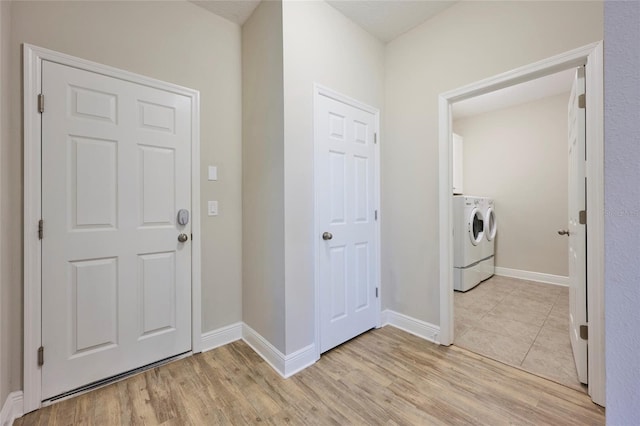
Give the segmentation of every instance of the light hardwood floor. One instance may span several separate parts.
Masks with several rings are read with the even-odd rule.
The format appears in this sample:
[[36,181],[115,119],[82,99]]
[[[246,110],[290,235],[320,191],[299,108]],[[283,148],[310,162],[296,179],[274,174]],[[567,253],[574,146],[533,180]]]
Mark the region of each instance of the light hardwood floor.
[[240,341],[159,367],[103,388],[31,413],[16,421],[15,425],[61,425],[82,424],[117,425],[144,425],[287,424],[346,424],[433,425],[447,424],[526,425],[604,425],[604,410],[591,402],[586,394],[458,348],[437,346],[392,327],[388,326],[367,333],[323,355],[320,361],[289,379],[283,379],[247,345]]

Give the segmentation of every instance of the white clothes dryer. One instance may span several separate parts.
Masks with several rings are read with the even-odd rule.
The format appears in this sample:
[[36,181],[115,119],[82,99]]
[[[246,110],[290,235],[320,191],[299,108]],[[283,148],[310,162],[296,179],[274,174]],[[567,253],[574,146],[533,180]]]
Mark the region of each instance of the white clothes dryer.
[[481,245],[482,246],[481,277],[483,281],[494,275],[495,271],[495,241],[497,233],[497,225],[494,200],[485,196],[482,200],[484,220],[484,240]]
[[483,258],[495,255],[495,240],[497,233],[497,226],[494,200],[490,198],[484,197],[482,199],[484,223],[484,234],[485,240],[482,245],[483,251]]

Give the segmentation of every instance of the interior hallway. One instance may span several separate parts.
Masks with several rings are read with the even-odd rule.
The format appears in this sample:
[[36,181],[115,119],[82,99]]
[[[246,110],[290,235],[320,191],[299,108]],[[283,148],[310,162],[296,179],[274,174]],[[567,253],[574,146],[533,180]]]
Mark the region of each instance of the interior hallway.
[[441,347],[392,327],[388,326],[364,334],[324,354],[319,362],[288,379],[283,379],[245,343],[240,341],[159,367],[86,394],[37,410],[16,421],[15,425],[92,424],[279,424],[488,424],[528,424],[604,425],[604,410],[595,404],[583,393],[456,347]]
[[474,352],[525,370],[586,393],[585,388],[578,379],[569,338],[569,295],[568,288],[555,285],[498,276],[494,276],[466,293],[455,292],[454,299],[455,340],[454,344]]

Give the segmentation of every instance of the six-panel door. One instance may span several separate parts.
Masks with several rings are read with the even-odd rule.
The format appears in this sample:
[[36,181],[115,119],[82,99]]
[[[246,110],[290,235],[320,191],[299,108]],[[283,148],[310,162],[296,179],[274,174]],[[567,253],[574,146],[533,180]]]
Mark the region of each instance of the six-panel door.
[[317,163],[319,180],[316,185],[319,221],[322,233],[327,232],[332,235],[330,239],[322,239],[319,256],[320,290],[320,340],[321,352],[326,351],[376,326],[377,318],[376,312],[377,250],[375,210],[376,206],[375,155],[374,137],[375,127],[375,115],[371,113],[328,97],[319,95],[316,114],[316,139],[319,155]]
[[42,372],[43,400],[108,377],[191,350],[191,241],[178,242],[179,233],[191,234],[190,225],[179,225],[176,220],[178,209],[190,209],[191,103],[187,97],[55,63],[44,61],[42,83],[47,109],[42,115],[42,211],[45,232],[42,244],[42,339],[46,357]]

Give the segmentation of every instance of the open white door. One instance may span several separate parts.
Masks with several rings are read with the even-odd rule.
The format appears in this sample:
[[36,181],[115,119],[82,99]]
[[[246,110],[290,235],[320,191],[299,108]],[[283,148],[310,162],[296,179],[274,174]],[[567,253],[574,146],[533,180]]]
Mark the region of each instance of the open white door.
[[42,344],[44,348],[44,363],[42,367],[42,401],[80,387],[191,350],[191,223],[179,224],[177,218],[179,209],[191,209],[191,100],[186,96],[43,60],[42,85],[46,108],[42,115],[42,214],[44,225],[42,244]]
[[317,179],[315,186],[317,204],[319,253],[320,351],[324,352],[376,326],[379,314],[378,293],[378,249],[376,216],[377,194],[375,133],[377,124],[375,114],[339,100],[320,94],[316,94],[315,131]]
[[585,109],[583,104],[585,96],[585,74],[584,67],[579,67],[576,74],[569,101],[568,112],[569,180],[568,184],[569,194],[569,209],[568,214],[569,230],[569,284],[570,338],[579,380],[583,383],[588,383],[587,354],[587,340],[581,337],[580,327],[587,325],[586,256],[586,180],[585,167],[586,163],[585,136]]

